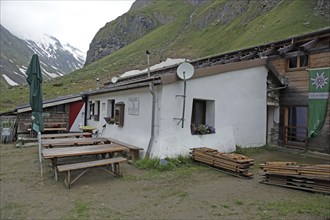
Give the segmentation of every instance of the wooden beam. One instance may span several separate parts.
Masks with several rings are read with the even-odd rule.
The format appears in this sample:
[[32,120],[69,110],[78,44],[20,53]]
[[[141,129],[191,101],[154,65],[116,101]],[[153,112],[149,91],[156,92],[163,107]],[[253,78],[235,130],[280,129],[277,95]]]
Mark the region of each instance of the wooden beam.
[[272,48],[268,48],[268,49],[264,51],[259,53],[260,56],[267,56],[275,53],[276,52],[274,47],[270,47]]
[[235,56],[231,58],[227,60],[226,59],[224,63],[228,63],[235,62],[239,60],[239,57],[237,56]]
[[311,48],[316,44],[319,42],[319,38],[315,38],[317,39],[314,39],[304,44],[299,47],[301,50],[307,50]]
[[295,52],[290,52],[285,54],[284,57],[285,58],[298,57],[296,56],[306,55],[306,53],[302,51],[293,51]]
[[280,55],[281,55],[290,51],[293,49],[294,49],[295,45],[294,44],[290,44],[290,45],[285,46],[277,50]]
[[241,61],[245,60],[249,60],[253,58],[254,56],[255,58],[256,52],[255,50],[254,52],[252,52],[248,54],[241,57],[240,58]]

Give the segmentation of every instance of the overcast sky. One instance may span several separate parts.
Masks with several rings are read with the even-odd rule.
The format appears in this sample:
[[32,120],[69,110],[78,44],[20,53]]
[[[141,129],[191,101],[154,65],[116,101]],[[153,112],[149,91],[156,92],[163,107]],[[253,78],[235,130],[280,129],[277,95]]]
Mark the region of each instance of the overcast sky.
[[36,35],[45,33],[55,37],[63,43],[69,43],[79,49],[83,52],[87,52],[89,48],[89,44],[99,29],[104,26],[107,22],[114,20],[119,16],[127,12],[130,8],[134,0],[87,0],[83,1],[77,0],[20,0],[0,0],[0,12],[1,24],[13,34],[20,37],[28,35]]

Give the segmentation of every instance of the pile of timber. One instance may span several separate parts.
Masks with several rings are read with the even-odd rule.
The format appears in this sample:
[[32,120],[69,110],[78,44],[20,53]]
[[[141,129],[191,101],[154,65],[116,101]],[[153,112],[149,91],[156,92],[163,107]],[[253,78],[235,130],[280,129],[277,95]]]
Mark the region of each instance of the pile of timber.
[[264,178],[260,181],[263,183],[280,186],[298,189],[315,192],[325,193],[330,194],[330,164],[312,165],[298,165],[294,162],[267,162],[259,165],[262,170],[260,173]]
[[217,152],[219,151],[214,149],[203,147],[199,148],[191,148],[192,152],[191,152],[193,160],[199,162],[205,163],[225,171],[230,174],[237,176],[250,177],[253,175],[250,171],[249,173],[249,169],[253,164],[254,160],[243,155],[232,153],[225,153]]

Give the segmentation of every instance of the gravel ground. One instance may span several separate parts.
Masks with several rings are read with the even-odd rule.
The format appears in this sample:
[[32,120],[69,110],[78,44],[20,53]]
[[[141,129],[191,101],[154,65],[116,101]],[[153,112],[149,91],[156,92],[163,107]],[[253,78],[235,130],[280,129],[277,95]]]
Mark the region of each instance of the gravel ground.
[[92,169],[79,179],[70,190],[66,188],[63,182],[64,177],[60,174],[58,183],[53,179],[48,160],[43,162],[44,174],[40,176],[37,147],[15,148],[14,144],[4,144],[0,146],[1,159],[0,181],[1,191],[1,219],[325,219],[330,218],[330,196],[258,183],[260,179],[258,164],[267,161],[295,161],[301,164],[313,164],[330,163],[329,155],[325,155],[281,148],[274,151],[259,152],[248,156],[255,158],[255,165],[252,170],[255,176],[251,179],[234,177],[223,173],[214,168],[197,165],[182,168],[172,171],[161,172],[141,170],[129,164],[124,164],[122,168],[123,178],[116,178],[99,169]]

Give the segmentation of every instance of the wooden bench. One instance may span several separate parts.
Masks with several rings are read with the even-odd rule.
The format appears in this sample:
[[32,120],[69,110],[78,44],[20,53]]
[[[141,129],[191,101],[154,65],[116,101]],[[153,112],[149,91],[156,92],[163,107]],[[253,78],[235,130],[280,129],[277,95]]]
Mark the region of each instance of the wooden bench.
[[[57,131],[59,133],[63,132],[67,132],[68,130],[66,124],[66,122],[44,122],[44,131]],[[31,123],[24,123],[25,126],[28,126],[27,131],[30,132],[30,133],[32,137],[32,132]]]
[[133,145],[122,142],[112,138],[107,138],[111,143],[115,143],[123,146],[129,149],[129,152],[131,156],[132,161],[134,161],[138,159],[139,157],[139,151],[144,149]]
[[63,138],[72,137],[81,138],[88,137],[92,137],[92,134],[89,132],[72,132],[70,133],[53,134],[43,134],[41,135],[41,139],[50,139]]
[[[67,131],[67,128],[62,127],[56,128],[57,127],[51,128],[46,128],[48,127],[44,128],[44,131],[58,131],[59,133],[63,131]],[[29,128],[26,130],[31,132],[31,128]]]
[[[94,167],[109,166],[110,170],[103,168],[103,169],[109,173],[114,175],[117,177],[121,177],[122,175],[120,171],[119,163],[125,162],[126,160],[127,159],[120,157],[116,157],[118,158],[112,158],[97,160],[85,162],[76,163],[72,164],[58,165],[57,167],[57,171],[60,172],[67,172],[66,178],[65,178],[64,182],[66,186],[70,189],[72,184],[88,171],[88,169]],[[71,171],[76,170],[81,170],[79,169],[83,169],[85,170],[72,180],[71,179]]]

